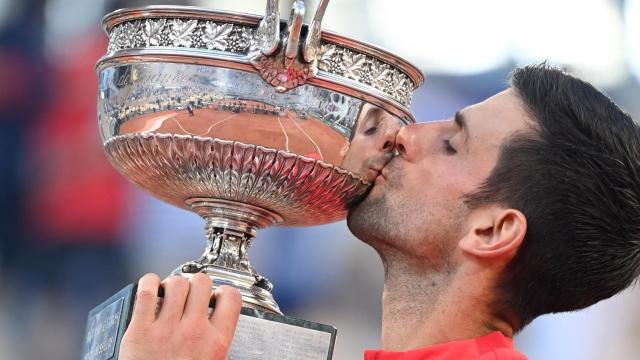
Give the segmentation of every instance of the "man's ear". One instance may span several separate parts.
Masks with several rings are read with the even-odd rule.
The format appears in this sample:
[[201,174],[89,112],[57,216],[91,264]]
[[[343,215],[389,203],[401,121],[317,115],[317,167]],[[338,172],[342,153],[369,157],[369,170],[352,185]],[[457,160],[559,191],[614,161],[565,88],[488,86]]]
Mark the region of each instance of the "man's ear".
[[523,242],[527,228],[527,223],[526,218],[523,213],[515,209],[507,209],[491,206],[493,207],[478,209],[470,218],[469,230],[459,242],[459,247],[465,252],[474,256],[484,258],[507,256],[511,256],[515,254]]

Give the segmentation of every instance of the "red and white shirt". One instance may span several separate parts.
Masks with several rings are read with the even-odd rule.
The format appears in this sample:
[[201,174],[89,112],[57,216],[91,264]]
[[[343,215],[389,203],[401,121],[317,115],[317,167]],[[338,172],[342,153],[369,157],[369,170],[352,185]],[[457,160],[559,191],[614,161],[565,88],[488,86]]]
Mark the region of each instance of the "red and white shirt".
[[501,332],[493,332],[493,333],[474,339],[461,340],[435,345],[425,348],[400,352],[396,352],[380,350],[366,350],[364,356],[364,360],[528,360],[524,355],[515,350],[512,339],[504,336]]

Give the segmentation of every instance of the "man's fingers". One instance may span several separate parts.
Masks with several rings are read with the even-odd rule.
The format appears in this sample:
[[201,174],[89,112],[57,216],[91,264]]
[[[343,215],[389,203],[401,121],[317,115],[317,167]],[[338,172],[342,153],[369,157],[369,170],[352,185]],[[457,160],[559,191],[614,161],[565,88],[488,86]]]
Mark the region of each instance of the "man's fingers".
[[189,291],[189,281],[183,276],[175,275],[177,276],[171,276],[165,279],[162,283],[164,290],[164,296],[158,317],[158,320],[162,322],[167,322],[174,323],[180,320],[182,317],[186,301]]
[[155,274],[150,273],[145,275],[139,280],[135,303],[132,316],[132,324],[144,325],[148,325],[152,323],[156,320],[157,295],[160,284],[160,278]]
[[197,273],[192,276],[190,280],[190,285],[189,292],[184,312],[183,319],[188,320],[198,320],[198,318],[206,319],[208,312],[208,307],[212,294],[212,281],[208,276],[202,273]]
[[232,339],[234,334],[242,304],[241,294],[236,289],[229,286],[220,286],[214,293],[216,300],[215,308],[210,320],[211,324],[223,335],[225,339]]

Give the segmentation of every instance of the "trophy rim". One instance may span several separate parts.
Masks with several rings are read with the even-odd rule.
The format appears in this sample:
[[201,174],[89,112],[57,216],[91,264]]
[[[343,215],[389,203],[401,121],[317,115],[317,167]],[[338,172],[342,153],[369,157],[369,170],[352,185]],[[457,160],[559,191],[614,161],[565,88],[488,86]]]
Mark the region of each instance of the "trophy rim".
[[[150,5],[118,9],[105,15],[102,20],[103,29],[108,34],[114,26],[130,20],[145,18],[165,17],[182,18],[195,18],[203,20],[218,20],[242,25],[257,26],[263,16],[261,15],[241,12],[215,9],[196,6],[174,5]],[[419,88],[424,82],[426,78],[422,71],[415,64],[385,48],[367,41],[359,40],[333,31],[322,29],[321,34],[321,40],[367,54],[397,67],[408,75],[413,83],[413,90]],[[281,23],[287,22],[281,19]]]
[[[309,41],[314,42],[312,59],[303,59],[300,53],[288,65],[284,65],[284,43],[276,47],[277,51],[268,55],[260,49],[266,19],[279,18],[276,13],[263,18],[256,15],[191,6],[158,5],[120,9],[106,15],[103,20],[103,27],[109,38],[108,52],[96,64],[97,69],[105,61],[137,51],[141,54],[150,55],[157,54],[182,56],[184,62],[197,63],[205,57],[252,65],[252,71],[260,74],[266,82],[277,88],[277,92],[284,92],[319,77],[333,80],[324,83],[330,90],[338,84],[343,88],[348,86],[360,93],[364,93],[383,99],[388,106],[397,108],[408,122],[416,122],[410,111],[414,91],[424,83],[424,75],[418,68],[407,60],[381,47],[329,31],[320,31],[317,19],[312,25],[304,24],[298,15],[298,34],[293,38],[306,37],[304,52]],[[209,33],[222,31],[220,46],[213,43]],[[183,26],[181,21],[189,24],[184,34],[171,32],[174,26]],[[276,29],[288,26],[284,20],[279,20],[279,26],[270,25]],[[286,36],[278,42],[289,41]],[[184,36],[186,40],[176,40]]]

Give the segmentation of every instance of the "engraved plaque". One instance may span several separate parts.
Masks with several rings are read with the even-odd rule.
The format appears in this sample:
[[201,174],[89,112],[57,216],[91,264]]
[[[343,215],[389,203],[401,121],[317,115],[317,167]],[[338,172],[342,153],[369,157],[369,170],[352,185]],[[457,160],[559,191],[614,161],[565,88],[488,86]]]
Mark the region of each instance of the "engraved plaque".
[[118,332],[121,327],[125,300],[128,294],[121,291],[91,311],[87,320],[87,329],[85,334],[81,360],[106,360],[113,359],[116,354],[116,344],[118,341]]
[[114,354],[117,335],[123,308],[124,298],[120,298],[95,314],[90,315],[88,322],[88,329],[84,345],[84,360],[107,360],[113,358]]
[[312,360],[331,360],[336,334],[336,329],[330,326],[290,317],[264,313],[248,308],[243,308],[236,330],[229,354],[229,360],[295,360],[299,359]]
[[104,302],[89,313],[85,335],[81,360],[105,360],[118,359],[118,352],[121,339],[130,320],[131,312],[135,291],[135,286],[129,285]]

